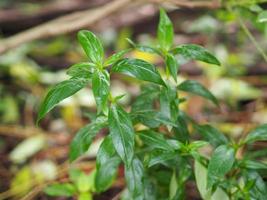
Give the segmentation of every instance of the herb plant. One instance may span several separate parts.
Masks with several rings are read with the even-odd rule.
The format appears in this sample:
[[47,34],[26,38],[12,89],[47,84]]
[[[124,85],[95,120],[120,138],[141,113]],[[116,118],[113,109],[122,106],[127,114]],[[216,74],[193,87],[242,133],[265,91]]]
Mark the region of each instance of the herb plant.
[[[267,165],[259,161],[260,155],[247,151],[255,141],[267,139],[267,125],[262,125],[251,131],[243,137],[236,141],[227,137],[219,130],[208,124],[199,124],[178,107],[187,99],[180,97],[180,91],[200,96],[219,106],[217,99],[201,84],[193,80],[177,81],[177,75],[179,71],[178,56],[191,60],[196,60],[215,65],[220,65],[219,61],[203,47],[193,44],[173,45],[174,35],[173,26],[165,11],[161,9],[157,34],[158,46],[154,47],[137,44],[129,40],[132,48],[114,54],[106,59],[101,41],[91,32],[83,30],[78,33],[78,40],[90,61],[76,64],[70,67],[67,72],[70,78],[56,85],[49,91],[40,108],[38,116],[38,122],[62,100],[74,94],[87,85],[91,85],[97,106],[97,118],[89,124],[79,130],[70,146],[70,162],[74,161],[86,152],[98,132],[104,128],[108,128],[109,133],[105,138],[98,151],[96,161],[95,192],[100,193],[110,188],[116,176],[120,164],[124,164],[125,178],[127,187],[123,199],[143,199],[147,200],[160,199],[169,199],[173,200],[186,198],[186,185],[190,182],[195,182],[201,197],[206,200],[233,199],[253,199],[261,200],[266,199],[267,190],[261,174],[262,170],[267,169]],[[126,111],[117,101],[124,96],[112,96],[110,89],[110,75],[116,73],[124,74],[142,81],[141,92],[130,106],[130,113]],[[162,59],[164,72],[160,73],[157,67],[145,60],[123,57],[133,49],[159,55]],[[206,146],[212,147],[213,152],[210,156],[202,153],[199,149]]]

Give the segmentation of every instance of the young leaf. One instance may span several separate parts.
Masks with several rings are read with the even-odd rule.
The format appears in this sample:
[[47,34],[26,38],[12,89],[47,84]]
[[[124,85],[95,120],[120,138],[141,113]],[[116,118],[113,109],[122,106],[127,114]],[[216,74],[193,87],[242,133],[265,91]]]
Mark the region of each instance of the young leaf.
[[88,84],[88,80],[87,79],[79,78],[73,78],[68,80],[67,80],[60,83],[55,86],[49,91],[41,105],[41,106],[39,110],[37,121],[37,123],[52,109],[61,101],[70,96],[71,96],[83,88]]
[[126,166],[130,166],[131,163],[133,158],[134,152],[134,131],[131,120],[127,112],[124,111],[120,106],[116,105],[112,105],[109,111],[108,120],[109,124],[110,134],[112,138],[113,144],[117,152],[123,161],[126,165]]
[[125,176],[128,189],[133,199],[144,199],[142,198],[144,191],[143,181],[144,175],[144,169],[142,163],[138,158],[134,158],[132,162],[129,166],[125,168]]
[[165,59],[165,63],[166,61],[167,68],[171,75],[177,83],[177,77],[178,67],[179,69],[178,63],[175,57],[171,54],[167,54],[166,58]]
[[167,50],[168,51],[170,47],[171,47],[173,43],[173,39],[174,35],[173,26],[171,21],[168,17],[166,13],[163,9],[160,9],[160,19],[157,32],[157,35],[160,46],[163,50]]
[[49,185],[49,186],[45,188],[44,192],[49,195],[52,196],[59,196],[70,197],[72,196],[77,192],[75,187],[73,187],[75,186],[69,183],[60,183],[62,184],[57,183],[55,184]]
[[95,180],[95,185],[97,192],[102,192],[108,189],[111,185],[115,177],[116,177],[118,165],[119,165],[121,160],[117,154],[113,145],[112,140],[110,136],[107,136],[102,143],[98,151],[96,161],[96,166],[97,168]]
[[183,45],[180,45],[174,48],[172,51],[175,54],[179,54],[185,57],[185,58],[202,61],[208,63],[216,65],[220,65],[220,63],[216,57],[214,56],[204,48],[198,45],[192,44],[187,44]]
[[165,84],[161,77],[159,73],[156,69],[155,66],[143,60],[139,59],[130,59],[126,58],[119,61],[112,66],[112,71],[115,72],[123,73],[141,80],[147,81],[163,85],[165,85]]
[[161,52],[156,48],[155,48],[148,46],[144,45],[140,45],[135,43],[131,40],[128,38],[127,39],[127,40],[133,48],[134,48],[142,52],[144,52],[148,53],[161,55]]
[[107,59],[104,64],[104,66],[107,66],[112,65],[119,60],[127,53],[132,49],[125,49],[127,50],[123,50],[116,53],[112,55],[108,58]]
[[94,71],[95,65],[93,63],[87,62],[81,62],[83,63],[78,63],[73,65],[67,70],[67,74],[72,77],[78,78],[82,78],[89,79],[91,78]]
[[247,136],[245,140],[246,143],[252,143],[256,141],[263,140],[267,140],[267,124],[264,124],[260,126],[250,132]]
[[234,149],[225,145],[222,145],[215,149],[214,153],[213,153],[208,166],[208,171],[207,188],[211,188],[217,181],[219,179],[223,177],[224,177],[225,174],[230,171],[234,163],[235,159],[235,153]]
[[203,97],[211,101],[216,105],[218,105],[218,102],[215,96],[210,92],[202,85],[196,81],[192,80],[187,80],[178,85],[178,89],[184,91],[192,93]]
[[79,130],[72,141],[70,147],[70,153],[69,158],[70,156],[70,161],[74,161],[76,159],[80,156],[84,154],[89,148],[91,144],[93,139],[98,132],[104,127],[106,126],[107,122],[107,121],[106,117],[99,117],[93,122],[92,122]]
[[94,170],[88,175],[83,172],[81,174],[78,178],[76,186],[79,192],[82,193],[91,191],[95,190],[94,182],[95,176],[95,170]]
[[96,70],[93,75],[92,82],[92,86],[93,92],[95,99],[97,107],[98,112],[99,114],[102,110],[106,115],[108,112],[108,99],[110,92],[110,80],[109,73],[105,70],[102,71]]
[[83,48],[86,54],[91,60],[93,63],[100,64],[102,63],[104,56],[104,50],[102,45],[100,41],[92,32],[85,30],[80,30],[78,34],[78,38],[79,42]]
[[209,141],[214,147],[216,147],[223,144],[227,144],[228,143],[228,139],[224,136],[224,134],[219,131],[219,130],[215,128],[210,125],[206,124],[207,125],[199,125],[195,124],[194,127],[198,132],[199,133],[203,136],[205,140]]

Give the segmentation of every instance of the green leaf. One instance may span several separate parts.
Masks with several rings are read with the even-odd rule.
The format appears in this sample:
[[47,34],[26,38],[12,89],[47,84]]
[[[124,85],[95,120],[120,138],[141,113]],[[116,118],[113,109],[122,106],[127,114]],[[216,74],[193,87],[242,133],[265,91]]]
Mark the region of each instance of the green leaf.
[[202,61],[207,63],[216,65],[220,65],[220,63],[216,57],[214,56],[204,48],[198,45],[192,44],[183,44],[185,45],[180,45],[174,48],[172,51],[175,54],[179,54],[186,58],[196,60]]
[[264,124],[260,126],[250,132],[249,133],[247,136],[245,140],[246,143],[252,143],[256,141],[263,140],[267,140],[267,124]]
[[246,176],[247,180],[245,181],[250,182],[254,182],[254,184],[251,189],[250,187],[249,192],[251,199],[260,200],[264,200],[266,199],[267,189],[266,185],[264,181],[260,175],[257,172],[253,171],[248,171],[246,172],[247,174]]
[[112,105],[109,111],[108,120],[109,124],[110,134],[112,138],[113,144],[117,152],[123,161],[126,165],[126,166],[130,166],[131,163],[133,158],[134,152],[134,131],[130,117],[127,112],[124,111],[120,106],[116,105]]
[[163,134],[150,130],[143,130],[145,131],[140,131],[139,134],[138,134],[144,143],[153,148],[160,149],[168,151],[173,151],[175,150],[172,145],[171,146],[165,138],[164,138]]
[[96,161],[96,168],[97,168],[95,180],[95,184],[97,192],[102,192],[108,189],[111,185],[113,181],[117,174],[118,165],[119,165],[121,160],[117,154],[112,142],[111,136],[107,136],[102,143],[98,151]]
[[96,70],[93,75],[92,82],[92,86],[93,92],[95,99],[98,113],[101,113],[102,110],[104,114],[108,114],[108,99],[110,92],[110,80],[109,73],[105,70],[102,71]]
[[91,78],[94,71],[95,65],[92,63],[88,62],[84,62],[82,63],[78,63],[73,65],[67,70],[67,74],[72,77],[78,78],[82,78],[89,79]]
[[57,183],[55,184],[49,185],[49,186],[45,188],[44,192],[49,195],[52,196],[59,196],[70,197],[74,195],[76,193],[76,189],[75,188],[72,184],[68,183],[63,183],[61,184]]
[[159,73],[156,69],[155,66],[143,60],[139,59],[132,59],[126,58],[119,61],[112,66],[112,72],[117,72],[121,73],[137,78],[137,79],[151,82],[163,85],[165,85],[165,84],[161,77]]
[[87,79],[79,78],[74,78],[67,80],[60,83],[55,86],[51,89],[50,90],[46,96],[40,107],[37,120],[37,123],[51,110],[55,107],[58,103],[66,98],[71,96],[83,88],[88,84],[88,80]]
[[235,159],[235,153],[234,149],[225,145],[222,145],[215,149],[215,150],[213,153],[208,166],[208,179],[207,188],[211,188],[220,178],[223,178],[226,173],[230,171],[234,163]]
[[177,76],[178,70],[179,68],[178,63],[175,57],[171,54],[167,54],[166,58],[165,59],[165,63],[166,61],[167,68],[174,80],[177,82]]
[[260,12],[257,19],[258,22],[261,23],[267,22],[267,11],[265,10],[261,12]]
[[199,133],[204,137],[204,139],[211,143],[214,147],[216,147],[223,144],[227,144],[229,142],[227,138],[224,135],[224,134],[217,129],[208,124],[204,125],[199,125],[195,124],[194,127],[198,132]]
[[163,151],[153,151],[152,154],[149,155],[149,160],[147,162],[147,166],[150,167],[151,167],[158,164],[165,164],[165,162],[171,160],[175,160],[175,159],[178,155],[177,156],[177,152],[167,151],[169,152]]
[[139,51],[148,53],[153,54],[161,55],[160,51],[158,49],[144,45],[137,45],[139,44],[135,45],[135,49],[139,50]]
[[267,164],[261,162],[249,160],[244,160],[241,162],[241,166],[244,168],[249,169],[261,170],[259,169],[267,169]]
[[198,190],[200,194],[203,199],[210,199],[211,194],[211,190],[209,189],[207,189],[207,170],[205,166],[204,166],[199,162],[195,160],[194,167],[194,171],[196,183]]
[[107,121],[106,117],[98,117],[97,119],[79,130],[72,141],[70,147],[70,156],[69,154],[70,161],[74,161],[76,159],[80,156],[84,154],[89,148],[92,142],[92,141],[96,135],[102,128],[106,126],[107,122]]
[[116,53],[112,55],[108,58],[107,59],[104,64],[104,66],[107,66],[112,65],[122,58],[124,55],[128,53],[131,49],[125,49],[127,50],[123,50]]
[[173,26],[171,21],[168,17],[166,13],[163,9],[160,9],[160,19],[157,32],[157,35],[160,46],[163,50],[167,50],[168,51],[170,47],[171,47],[173,43],[173,39],[174,35]]
[[173,128],[175,135],[175,137],[180,141],[184,143],[189,141],[189,132],[186,118],[182,112],[179,112],[177,118],[176,122],[177,126]]
[[81,45],[83,48],[86,54],[91,60],[94,63],[98,64],[98,65],[102,63],[104,56],[104,50],[102,45],[100,41],[92,32],[85,30],[81,30],[78,34],[78,40]]
[[93,197],[91,193],[87,192],[83,193],[80,193],[77,200],[93,200]]
[[144,177],[144,169],[142,163],[138,158],[134,158],[130,166],[126,167],[125,170],[125,177],[128,189],[133,199],[143,199],[144,187],[143,179]]
[[225,192],[219,187],[217,188],[213,194],[211,194],[211,189],[207,189],[207,168],[199,162],[197,161],[195,161],[194,170],[197,187],[200,194],[203,199],[217,200],[229,200],[229,198]]
[[82,172],[78,178],[76,187],[77,187],[79,192],[81,193],[85,192],[94,191],[95,189],[94,183],[95,177],[95,170],[94,170],[88,175],[83,172]]
[[203,97],[211,101],[216,105],[218,105],[218,102],[215,96],[202,85],[196,81],[192,80],[187,80],[178,85],[178,89],[184,91],[192,93]]

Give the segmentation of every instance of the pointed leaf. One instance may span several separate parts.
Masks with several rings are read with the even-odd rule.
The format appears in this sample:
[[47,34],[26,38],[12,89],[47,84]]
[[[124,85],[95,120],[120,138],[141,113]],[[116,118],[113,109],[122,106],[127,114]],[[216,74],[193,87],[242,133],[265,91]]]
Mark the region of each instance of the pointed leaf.
[[256,141],[263,140],[267,140],[267,124],[264,124],[260,126],[250,132],[247,136],[245,140],[246,143],[252,143]]
[[67,70],[67,74],[72,77],[79,78],[84,78],[89,79],[91,78],[94,71],[95,65],[92,63],[88,62],[84,62],[82,63],[78,63],[73,65]]
[[177,78],[178,68],[179,68],[178,63],[175,57],[171,54],[167,54],[167,55],[165,59],[165,63],[166,61],[167,68],[174,80],[177,82]]
[[133,158],[134,152],[134,131],[131,120],[127,112],[124,111],[120,106],[116,105],[112,105],[109,111],[108,120],[109,124],[110,134],[112,138],[113,144],[117,152],[123,161],[126,165],[126,166],[130,166],[131,163]]
[[95,180],[95,184],[97,192],[102,192],[108,189],[111,185],[113,181],[117,174],[118,165],[119,165],[121,160],[117,154],[112,142],[111,136],[107,136],[102,143],[98,151],[96,161],[96,166],[97,168]]
[[204,139],[211,143],[214,147],[216,147],[223,144],[227,144],[228,143],[228,139],[224,136],[224,134],[217,129],[208,124],[204,125],[199,125],[195,124],[194,128],[204,137]]
[[44,192],[49,195],[52,196],[60,196],[69,197],[73,196],[76,192],[76,190],[74,186],[75,185],[73,185],[69,183],[63,183],[61,184],[58,183],[50,185],[49,186],[45,188]]
[[164,138],[163,134],[156,132],[155,132],[151,130],[147,130],[143,131],[140,131],[138,135],[139,135],[142,141],[146,144],[151,147],[168,151],[173,151],[175,150],[172,145],[171,146],[165,138]]
[[223,178],[226,173],[230,171],[234,163],[235,159],[235,153],[234,149],[225,145],[222,145],[215,149],[214,153],[213,153],[208,166],[208,179],[207,188],[211,188],[220,178]]
[[218,105],[218,102],[215,96],[202,85],[196,81],[192,80],[187,80],[178,85],[178,89],[184,91],[192,93],[203,97],[211,101],[215,104]]
[[144,185],[143,181],[144,175],[144,169],[142,163],[139,159],[135,158],[134,158],[130,166],[125,168],[125,176],[128,189],[133,199],[144,199],[142,198],[144,191]]
[[74,78],[67,80],[60,83],[55,86],[49,91],[41,105],[38,115],[37,123],[51,110],[55,107],[58,103],[66,98],[71,96],[83,88],[88,84],[88,80],[87,79],[79,78]]
[[104,66],[107,66],[112,65],[119,60],[127,53],[132,49],[125,49],[127,50],[123,50],[116,53],[112,55],[108,58],[107,59],[104,64]]
[[166,13],[163,9],[160,9],[160,19],[157,32],[157,35],[159,43],[162,49],[167,50],[171,47],[173,43],[173,39],[174,35],[173,26],[171,21],[168,17]]
[[84,154],[89,148],[95,136],[102,128],[106,126],[107,122],[107,121],[106,117],[98,117],[95,121],[87,125],[79,130],[72,141],[70,147],[70,153],[69,158],[70,156],[70,161],[74,161],[76,159],[80,156]]
[[220,63],[217,58],[204,48],[198,45],[192,44],[183,44],[185,45],[180,45],[174,48],[172,51],[175,54],[179,54],[185,57],[185,58],[202,61],[207,63],[216,65],[220,65]]
[[159,73],[156,69],[155,66],[143,60],[139,59],[130,59],[126,58],[119,61],[112,66],[112,70],[113,72],[117,72],[129,75],[130,76],[137,78],[137,79],[151,82],[163,85],[165,85],[165,84],[161,77]]
[[93,75],[92,82],[92,87],[94,96],[96,101],[97,109],[98,113],[101,113],[102,110],[106,115],[108,112],[108,99],[110,92],[110,80],[109,73],[105,70],[102,71],[96,70]]
[[81,30],[78,34],[78,40],[84,50],[86,54],[91,60],[93,63],[100,64],[102,63],[104,56],[104,50],[102,45],[100,41],[92,32],[85,30]]

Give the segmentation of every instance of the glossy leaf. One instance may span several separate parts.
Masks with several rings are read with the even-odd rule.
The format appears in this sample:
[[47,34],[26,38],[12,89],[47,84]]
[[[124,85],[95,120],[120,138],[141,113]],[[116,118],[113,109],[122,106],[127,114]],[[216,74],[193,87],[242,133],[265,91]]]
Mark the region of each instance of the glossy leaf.
[[111,185],[113,181],[117,174],[118,165],[119,165],[121,160],[117,154],[112,142],[111,136],[107,136],[102,143],[98,151],[96,161],[96,166],[97,168],[95,180],[95,184],[97,192],[101,192],[107,190]]
[[93,122],[92,122],[79,130],[72,141],[70,147],[70,153],[69,158],[70,156],[70,161],[74,161],[76,159],[80,156],[84,154],[89,148],[95,136],[102,128],[106,126],[107,122],[107,121],[106,117],[99,117]]
[[102,71],[96,70],[92,78],[92,86],[93,92],[95,99],[98,113],[100,113],[102,110],[106,115],[108,112],[108,99],[110,92],[110,80],[109,73],[105,70]]
[[178,85],[178,89],[184,91],[192,93],[203,97],[211,101],[215,104],[218,105],[218,102],[215,96],[202,85],[196,81],[192,80],[187,80]]
[[91,60],[93,63],[100,64],[102,63],[104,56],[104,50],[102,45],[100,41],[92,32],[85,30],[80,30],[78,34],[78,38],[79,42],[84,50],[86,54]]
[[204,139],[211,143],[214,147],[216,147],[223,144],[227,144],[229,142],[227,138],[224,135],[224,134],[217,129],[211,126],[212,125],[205,124],[207,125],[195,125],[194,127],[198,132],[198,133],[202,135]]
[[241,162],[241,166],[244,168],[249,169],[253,169],[257,170],[264,169],[266,170],[267,168],[267,164],[265,163],[260,162],[256,161],[248,160],[244,160]]
[[123,50],[116,53],[112,55],[108,58],[107,59],[104,64],[104,66],[107,66],[112,65],[119,60],[132,49],[125,49],[127,50]]
[[267,189],[266,185],[264,181],[260,175],[257,172],[253,171],[248,171],[246,176],[247,180],[248,183],[249,181],[254,183],[252,187],[253,188],[250,188],[248,192],[249,192],[251,199],[264,200],[266,199]]
[[176,160],[174,159],[178,156],[176,152],[171,151],[165,152],[167,151],[155,151],[154,153],[153,151],[151,155],[150,153],[149,160],[147,162],[147,166],[150,167],[151,167],[158,164],[165,164],[167,161],[172,160]]
[[71,96],[83,88],[87,85],[88,81],[87,79],[79,78],[73,78],[68,80],[67,80],[60,83],[55,86],[51,89],[49,91],[41,105],[40,109],[39,110],[37,121],[37,123],[51,110],[61,101]]
[[126,165],[126,166],[130,166],[131,163],[133,158],[134,152],[134,131],[130,117],[127,112],[124,111],[120,106],[116,105],[112,105],[109,111],[108,120],[109,124],[110,134],[112,138],[113,144],[118,154]]
[[183,44],[185,45],[180,45],[174,48],[172,51],[174,54],[178,54],[184,56],[185,58],[202,61],[207,63],[216,65],[220,65],[220,64],[219,60],[208,51],[204,48],[198,45],[192,44]]
[[125,177],[127,185],[127,187],[133,199],[143,199],[144,191],[144,185],[143,181],[144,177],[144,170],[142,162],[137,158],[134,158],[132,162],[129,166],[125,168]]
[[84,62],[82,63],[78,63],[73,65],[67,70],[67,74],[72,77],[80,78],[84,78],[89,79],[91,78],[94,71],[95,65],[92,63],[88,62]]
[[112,66],[112,72],[117,72],[125,74],[136,78],[140,80],[147,81],[163,85],[165,85],[158,71],[156,70],[155,66],[143,60],[139,59],[130,59],[126,58],[119,61]]
[[220,178],[224,177],[225,174],[230,171],[234,163],[235,159],[235,153],[234,149],[225,145],[222,145],[215,149],[215,150],[213,153],[208,166],[208,177],[207,188],[211,188],[215,182],[216,183]]
[[175,57],[171,54],[167,54],[166,58],[165,59],[165,63],[166,61],[167,68],[174,80],[177,82],[177,76],[178,70],[179,68],[178,63]]
[[172,145],[170,145],[161,133],[155,132],[151,130],[146,130],[144,131],[140,131],[138,135],[139,135],[142,141],[149,146],[153,148],[161,149],[164,150],[169,151],[173,151],[175,150]]
[[252,143],[256,141],[265,140],[267,140],[267,124],[264,124],[256,128],[250,132],[249,133],[246,138],[245,141],[247,143]]
[[174,34],[173,27],[171,20],[168,17],[166,13],[163,9],[160,9],[160,18],[157,33],[158,41],[160,45],[161,48],[165,50],[170,50],[168,49],[172,46]]
[[72,184],[68,183],[60,183],[62,184],[57,183],[55,184],[49,185],[49,186],[45,188],[44,192],[49,195],[52,196],[60,196],[69,197],[73,196],[76,192],[76,188]]

